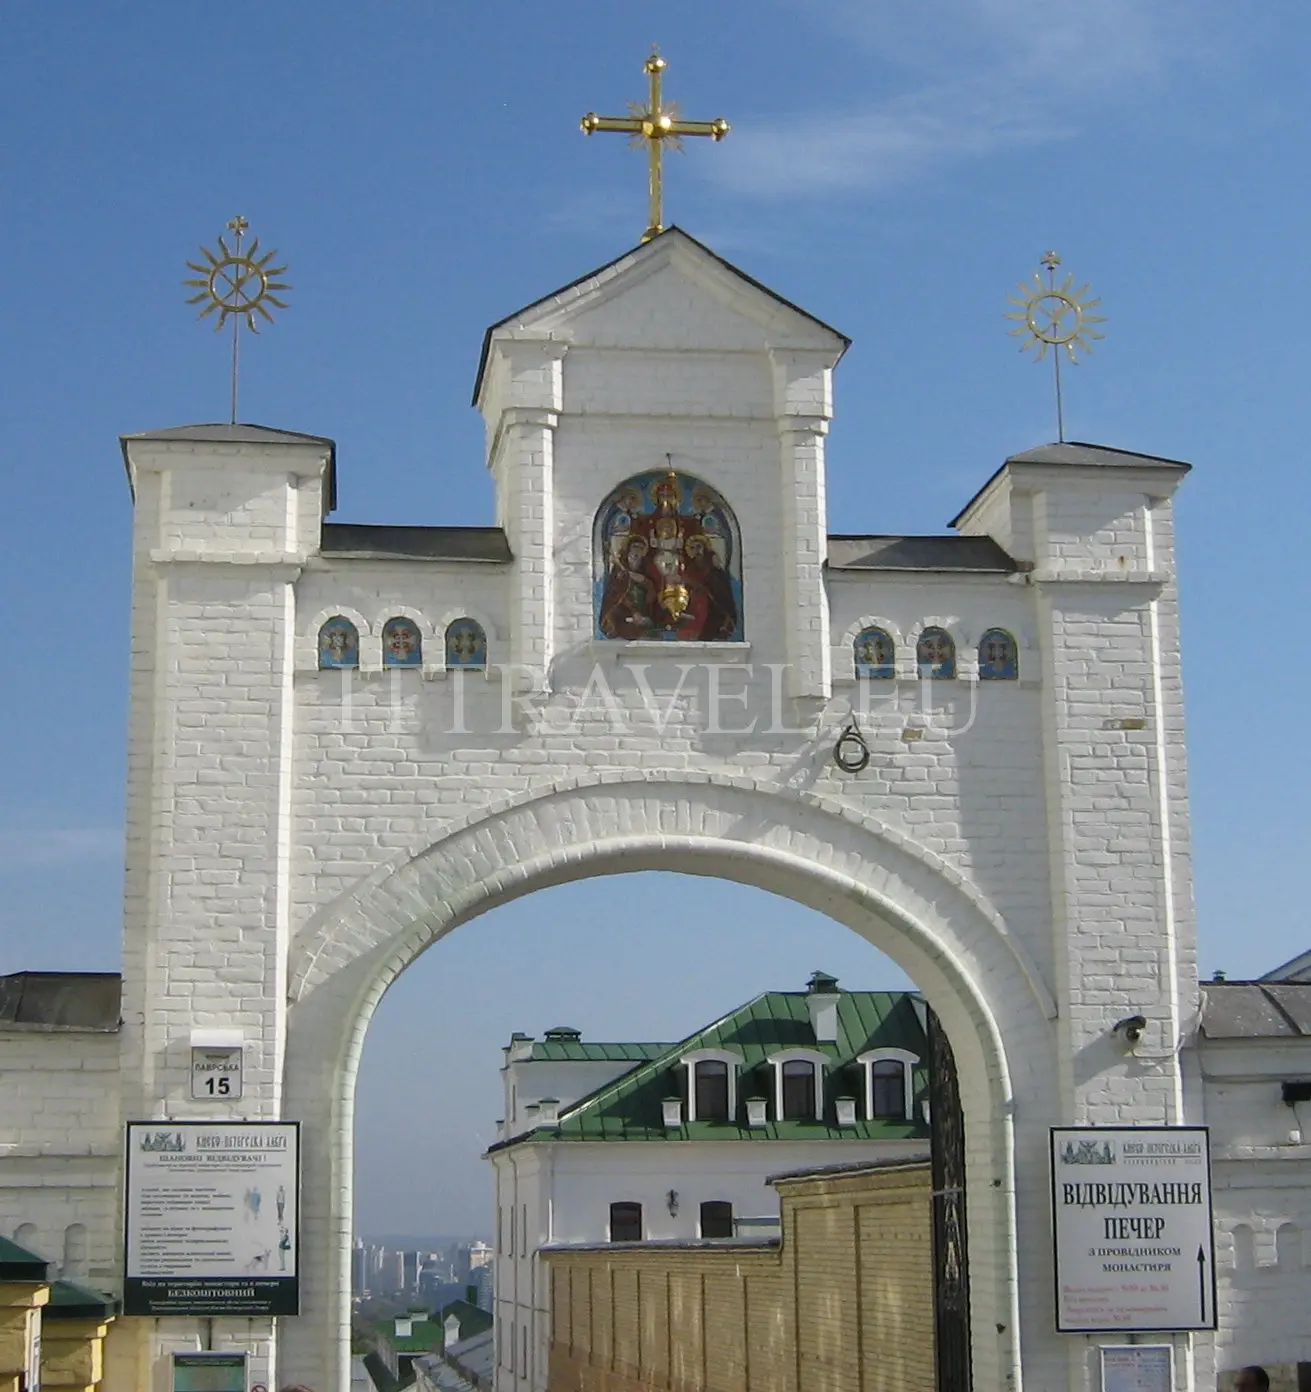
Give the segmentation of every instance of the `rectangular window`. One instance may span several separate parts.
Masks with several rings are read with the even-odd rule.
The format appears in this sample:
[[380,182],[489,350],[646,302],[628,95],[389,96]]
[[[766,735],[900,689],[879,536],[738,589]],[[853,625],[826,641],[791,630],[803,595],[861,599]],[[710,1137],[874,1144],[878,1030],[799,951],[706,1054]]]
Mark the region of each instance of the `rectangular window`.
[[905,1065],[902,1061],[884,1059],[875,1061],[872,1065],[872,1117],[877,1118],[902,1118],[906,1117],[905,1096]]
[[697,1121],[729,1121],[729,1087],[728,1064],[722,1061],[707,1060],[696,1063],[694,1068],[695,1082],[695,1115]]
[[526,1203],[522,1208],[522,1223],[521,1227],[522,1251],[525,1256],[529,1254],[528,1225]]
[[633,1202],[618,1202],[610,1204],[610,1241],[615,1242],[641,1241],[643,1237],[642,1204]]
[[807,1061],[790,1060],[782,1064],[782,1087],[783,1119],[812,1120],[816,1118],[816,1090],[815,1065]]
[[529,1369],[528,1354],[528,1328],[526,1323],[522,1329],[522,1373],[526,1377]]
[[700,1236],[704,1239],[720,1239],[734,1236],[732,1203],[725,1201],[707,1201],[700,1204]]

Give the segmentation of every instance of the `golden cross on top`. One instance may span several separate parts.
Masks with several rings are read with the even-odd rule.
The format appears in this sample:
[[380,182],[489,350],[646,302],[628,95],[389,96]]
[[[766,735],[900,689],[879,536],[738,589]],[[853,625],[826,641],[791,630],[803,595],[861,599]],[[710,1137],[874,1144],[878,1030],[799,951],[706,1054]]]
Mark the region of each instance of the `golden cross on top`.
[[671,142],[674,148],[681,148],[681,136],[707,136],[718,142],[730,131],[729,123],[721,117],[709,122],[682,120],[675,105],[664,105],[662,95],[662,73],[668,64],[654,49],[643,67],[649,78],[649,97],[645,108],[633,103],[629,103],[630,117],[606,117],[590,112],[582,118],[581,128],[587,136],[597,131],[628,133],[633,137],[632,143],[647,143],[649,155],[649,224],[640,240],[645,243],[664,230],[662,220],[662,156],[664,143]]

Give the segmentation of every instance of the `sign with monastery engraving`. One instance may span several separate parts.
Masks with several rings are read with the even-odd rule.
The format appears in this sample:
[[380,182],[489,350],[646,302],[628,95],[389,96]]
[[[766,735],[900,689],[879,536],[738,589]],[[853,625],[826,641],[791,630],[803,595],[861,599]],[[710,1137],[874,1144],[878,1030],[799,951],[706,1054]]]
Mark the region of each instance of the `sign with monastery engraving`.
[[1215,1326],[1215,1283],[1208,1132],[1203,1127],[1139,1127],[1131,1128],[1052,1128],[1051,1154],[1057,1329],[1063,1332],[1214,1330]]
[[129,1122],[127,1132],[124,1314],[257,1316],[298,1314],[299,1131],[297,1122]]
[[1174,1373],[1173,1347],[1165,1344],[1138,1344],[1134,1345],[1102,1346],[1100,1350],[1101,1377],[1100,1392],[1174,1392]]

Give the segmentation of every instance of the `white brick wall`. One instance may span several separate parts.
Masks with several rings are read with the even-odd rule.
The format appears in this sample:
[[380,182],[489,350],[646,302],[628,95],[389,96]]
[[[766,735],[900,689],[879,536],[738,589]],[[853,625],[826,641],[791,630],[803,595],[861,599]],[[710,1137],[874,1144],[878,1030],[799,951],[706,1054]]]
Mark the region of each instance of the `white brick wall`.
[[1311,1334],[1305,1314],[1311,1303],[1311,1104],[1284,1104],[1281,1082],[1311,1076],[1311,1039],[1288,1038],[1202,1041],[1189,1061],[1190,1080],[1202,1080],[1206,1124],[1211,1128],[1216,1226],[1216,1263],[1220,1328],[1217,1340],[1217,1368],[1230,1371],[1251,1363],[1292,1364],[1311,1361]]
[[[352,1093],[363,1034],[385,986],[434,938],[511,896],[618,865],[712,873],[758,885],[830,914],[890,953],[925,990],[956,1044],[967,1110],[976,1386],[1091,1389],[1093,1361],[1052,1332],[1045,1129],[1054,1122],[1183,1120],[1174,1051],[1196,1006],[1168,473],[1027,468],[1001,476],[973,514],[1035,565],[1016,577],[825,572],[823,439],[840,339],[672,235],[494,330],[481,390],[498,511],[516,558],[510,567],[344,559],[315,555],[323,453],[310,444],[139,443],[129,800],[123,1108],[137,1114],[190,1115],[185,1041],[192,1025],[236,1025],[248,1031],[246,1114],[304,1121],[304,1314],[280,1330],[276,1376],[332,1392],[347,1388]],[[593,664],[626,716],[640,711],[642,677],[660,694],[674,691],[679,650],[638,658],[592,640],[591,536],[596,507],[622,479],[666,463],[724,494],[741,524],[747,648],[692,675],[661,734],[646,717],[616,729]],[[855,777],[832,765],[832,740],[861,694],[851,679],[850,636],[876,615],[909,645],[925,622],[944,622],[959,642],[961,681],[933,684],[931,712],[907,655],[886,705],[861,716],[873,758]],[[544,690],[525,702],[505,679],[377,672],[380,625],[394,612],[416,617],[437,661],[444,622],[466,611],[487,621],[492,660],[531,666]],[[344,675],[314,669],[316,625],[338,611],[360,622],[365,671]],[[1019,683],[977,683],[971,647],[995,623],[1021,640]],[[1140,1011],[1151,1020],[1151,1066],[1128,1062],[1106,1037],[1115,1019]],[[118,1332],[115,1366],[160,1368],[161,1342]],[[729,726],[759,717],[750,736],[707,728],[717,681]],[[271,1382],[272,1339],[260,1331],[260,1376]],[[1210,1367],[1209,1339],[1196,1339],[1198,1376]]]
[[120,1142],[118,1037],[114,1034],[20,1029],[0,1030],[0,1233],[55,1263],[62,1277],[111,1284],[116,1283],[120,1243],[115,1217]]

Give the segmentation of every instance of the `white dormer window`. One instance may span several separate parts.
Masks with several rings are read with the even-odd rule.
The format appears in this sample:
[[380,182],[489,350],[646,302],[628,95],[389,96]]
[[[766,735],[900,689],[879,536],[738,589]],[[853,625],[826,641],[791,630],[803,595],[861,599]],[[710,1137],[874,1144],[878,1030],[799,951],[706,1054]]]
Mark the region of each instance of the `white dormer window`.
[[688,1052],[679,1061],[687,1070],[688,1121],[733,1121],[737,1115],[737,1090],[738,1070],[743,1061],[741,1055],[729,1050],[702,1049]]
[[813,1050],[793,1049],[774,1054],[768,1061],[774,1069],[775,1115],[780,1120],[822,1120],[824,1107],[823,1084],[824,1068],[828,1060],[826,1055]]
[[866,1114],[871,1119],[907,1120],[913,1116],[913,1069],[919,1062],[919,1057],[905,1050],[894,1048],[881,1048],[864,1052],[856,1058],[865,1071]]

